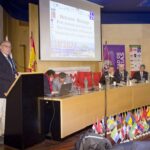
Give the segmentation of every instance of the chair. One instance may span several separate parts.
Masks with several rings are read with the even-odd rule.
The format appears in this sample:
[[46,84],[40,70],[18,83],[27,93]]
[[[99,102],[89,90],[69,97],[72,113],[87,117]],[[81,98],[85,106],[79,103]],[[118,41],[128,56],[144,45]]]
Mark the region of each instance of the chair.
[[87,78],[88,82],[88,88],[91,88],[93,86],[92,73],[93,72],[85,72],[85,78]]
[[90,72],[77,72],[77,78],[76,82],[77,84],[80,88],[84,88],[84,79],[87,78],[88,82],[88,88],[92,87],[92,73]]
[[84,84],[85,72],[77,72],[77,82],[76,80],[77,86],[79,86],[80,88],[84,88]]
[[100,85],[99,84],[99,83],[101,76],[101,72],[93,72],[93,84],[96,86]]
[[132,79],[135,73],[135,71],[131,71],[131,77]]

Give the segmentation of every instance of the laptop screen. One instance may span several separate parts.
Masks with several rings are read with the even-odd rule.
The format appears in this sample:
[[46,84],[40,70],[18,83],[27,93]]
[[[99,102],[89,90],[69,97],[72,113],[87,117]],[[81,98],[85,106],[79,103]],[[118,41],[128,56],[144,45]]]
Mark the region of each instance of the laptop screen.
[[62,84],[59,92],[59,95],[62,96],[66,95],[70,93],[72,88],[72,83],[65,83],[67,84]]

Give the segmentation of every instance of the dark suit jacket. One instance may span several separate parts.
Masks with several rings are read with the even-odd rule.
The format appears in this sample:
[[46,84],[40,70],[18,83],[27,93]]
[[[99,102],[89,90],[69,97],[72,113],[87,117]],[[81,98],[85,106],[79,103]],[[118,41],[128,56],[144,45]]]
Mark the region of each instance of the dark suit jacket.
[[116,79],[117,83],[120,83],[120,81],[124,81],[125,83],[127,80],[128,73],[125,69],[124,72],[124,79],[122,79],[122,76],[120,72],[118,71],[120,70],[116,70],[115,75],[114,75]]
[[[136,79],[138,82],[142,80],[141,78],[140,71],[136,71],[138,72],[135,72],[132,79]],[[148,72],[144,71],[143,74],[143,78],[146,80],[148,80]]]
[[15,74],[13,74],[12,69],[9,63],[5,57],[0,50],[0,96],[1,98],[6,96],[4,96],[5,91],[6,93],[7,91],[15,79]]
[[[108,74],[108,72],[104,72],[100,80],[100,83],[104,85],[106,84],[105,76],[109,75]],[[116,76],[112,77],[109,77],[110,83],[111,84],[113,84],[114,81],[117,81],[115,77]]]
[[46,95],[51,94],[50,89],[50,87],[48,79],[46,75],[44,73],[44,95]]

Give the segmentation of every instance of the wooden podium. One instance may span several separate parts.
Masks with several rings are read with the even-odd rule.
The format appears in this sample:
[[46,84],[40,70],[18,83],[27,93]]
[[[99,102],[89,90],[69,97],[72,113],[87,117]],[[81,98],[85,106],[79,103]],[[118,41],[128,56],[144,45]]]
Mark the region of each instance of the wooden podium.
[[44,88],[43,75],[42,73],[40,74],[20,74],[18,78],[15,81],[6,94],[7,103],[6,106],[6,115],[5,128],[4,143],[7,145],[20,149],[24,149],[35,144],[44,140],[44,134],[42,133],[41,126],[40,113],[39,106],[38,97],[44,96]]

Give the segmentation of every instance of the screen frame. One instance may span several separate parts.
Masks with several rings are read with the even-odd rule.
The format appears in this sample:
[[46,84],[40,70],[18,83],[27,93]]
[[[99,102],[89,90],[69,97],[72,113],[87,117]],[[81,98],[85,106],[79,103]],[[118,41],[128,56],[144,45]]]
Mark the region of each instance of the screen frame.
[[[41,31],[40,16],[41,18],[40,13],[40,2],[47,1],[49,2],[51,0],[39,0],[39,5],[38,9],[39,13],[38,12],[39,20],[39,60],[42,61],[76,61],[74,62],[79,61],[100,61],[98,62],[102,61],[102,32],[101,15],[101,8],[103,8],[103,6],[99,5],[96,4],[85,0],[75,0],[78,1],[79,2],[78,5],[81,5],[86,2],[87,3],[89,8],[87,9],[83,8],[80,6],[78,6],[78,8],[89,11],[93,10],[95,8],[91,9],[89,6],[93,5],[93,7],[99,7],[99,10],[100,14],[98,18],[96,15],[95,19],[96,18],[94,22],[98,22],[100,23],[95,23],[95,27],[94,29],[98,28],[98,30],[99,36],[97,33],[95,36],[96,41],[98,38],[99,40],[99,49],[101,50],[96,50],[95,55],[99,55],[98,59],[97,57],[91,59],[89,58],[81,58],[79,59],[75,58],[75,59],[71,57],[72,58],[60,58],[56,59],[58,58],[51,59],[53,58],[49,59],[42,59],[41,52]],[[77,6],[72,5],[72,3],[74,0],[70,0],[68,4],[68,0],[61,0],[61,3],[60,0],[52,0],[52,1],[64,4],[66,5],[66,2],[68,6],[77,7]],[[101,26],[96,26],[98,24]],[[95,44],[96,46],[96,42],[95,40]],[[95,32],[97,32],[96,30]],[[95,13],[95,10],[94,11]]]

